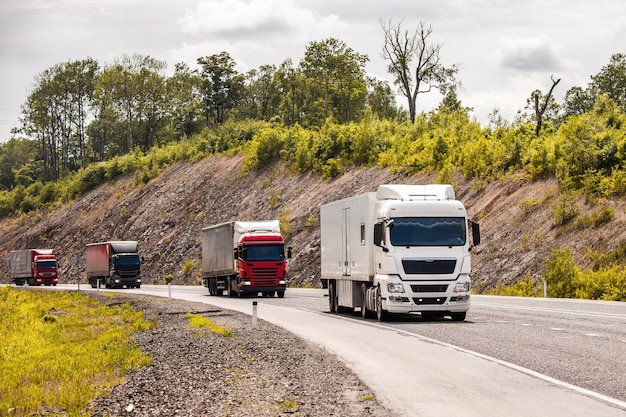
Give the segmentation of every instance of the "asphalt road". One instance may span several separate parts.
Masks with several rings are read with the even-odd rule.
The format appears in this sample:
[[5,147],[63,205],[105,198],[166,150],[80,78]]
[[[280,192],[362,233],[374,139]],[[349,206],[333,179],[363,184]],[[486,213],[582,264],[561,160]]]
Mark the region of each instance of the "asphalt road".
[[[506,297],[473,296],[472,307],[465,322],[453,322],[449,320],[424,321],[417,315],[396,316],[393,321],[381,324],[373,320],[362,320],[359,315],[330,315],[325,291],[313,289],[288,289],[284,299],[210,297],[206,288],[177,286],[144,286],[140,289],[118,290],[198,301],[251,314],[279,325],[328,349],[342,358],[375,392],[386,405],[407,415],[453,416],[626,416],[626,303]],[[60,285],[59,289],[76,289],[75,285]],[[83,285],[80,290],[93,290]]]

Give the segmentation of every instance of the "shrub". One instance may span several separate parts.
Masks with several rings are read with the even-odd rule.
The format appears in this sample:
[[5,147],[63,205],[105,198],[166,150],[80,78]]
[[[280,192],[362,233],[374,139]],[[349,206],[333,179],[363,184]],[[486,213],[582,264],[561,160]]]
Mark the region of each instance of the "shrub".
[[576,296],[576,287],[578,276],[580,272],[573,262],[570,249],[554,249],[551,253],[551,258],[547,260],[547,268],[543,278],[547,281],[547,294],[549,297],[562,298],[572,298]]
[[615,265],[609,268],[604,268],[597,271],[587,270],[579,274],[575,294],[577,298],[606,300],[615,301],[626,301],[626,267]]
[[192,259],[187,259],[184,263],[182,269],[182,274],[185,276],[189,276],[195,267],[195,261],[191,260]]

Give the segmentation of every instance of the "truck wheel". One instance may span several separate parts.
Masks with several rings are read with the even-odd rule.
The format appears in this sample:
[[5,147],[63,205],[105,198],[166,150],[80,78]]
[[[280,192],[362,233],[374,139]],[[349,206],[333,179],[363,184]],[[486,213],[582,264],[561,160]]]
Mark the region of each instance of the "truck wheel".
[[277,293],[278,298],[284,298],[285,292],[285,291],[283,288],[282,290],[278,290]]
[[376,295],[376,309],[377,317],[378,321],[387,321],[389,318],[390,314],[387,310],[383,310],[382,299],[380,288],[377,288]]
[[227,278],[227,289],[228,295],[229,297],[233,297],[237,296],[237,294],[235,290],[233,288],[232,280],[229,276],[229,278]]
[[334,281],[330,282],[329,281],[328,290],[329,302],[329,306],[330,312],[334,314],[339,312],[338,311],[338,299],[336,291],[336,284]]
[[367,285],[362,283],[361,288],[361,303],[362,301],[361,308],[361,315],[363,319],[367,319],[370,315],[368,310],[367,309]]

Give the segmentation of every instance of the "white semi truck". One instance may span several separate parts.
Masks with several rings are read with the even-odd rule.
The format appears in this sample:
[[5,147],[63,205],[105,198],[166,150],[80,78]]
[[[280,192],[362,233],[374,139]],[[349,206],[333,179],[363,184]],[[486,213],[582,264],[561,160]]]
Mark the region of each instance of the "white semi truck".
[[330,312],[335,313],[359,308],[364,319],[375,314],[379,321],[387,320],[393,313],[420,312],[424,318],[439,318],[447,316],[456,321],[463,321],[470,306],[470,254],[472,247],[480,243],[479,224],[468,219],[464,205],[456,199],[453,186],[443,184],[413,185],[395,184],[378,186],[377,192],[366,193],[322,205],[320,210],[321,224],[321,280],[328,290]]

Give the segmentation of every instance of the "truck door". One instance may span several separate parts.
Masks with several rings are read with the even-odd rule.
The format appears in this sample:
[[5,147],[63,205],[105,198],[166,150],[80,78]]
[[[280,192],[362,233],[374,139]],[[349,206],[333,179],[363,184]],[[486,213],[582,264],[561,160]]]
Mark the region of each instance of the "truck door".
[[343,217],[342,226],[342,276],[351,276],[351,268],[350,233],[351,229],[350,224],[350,208],[344,208],[342,213]]

